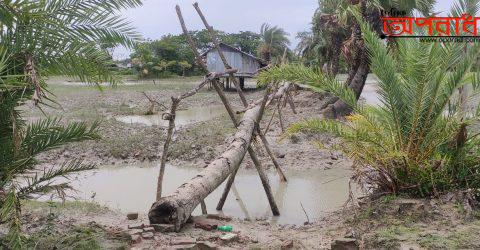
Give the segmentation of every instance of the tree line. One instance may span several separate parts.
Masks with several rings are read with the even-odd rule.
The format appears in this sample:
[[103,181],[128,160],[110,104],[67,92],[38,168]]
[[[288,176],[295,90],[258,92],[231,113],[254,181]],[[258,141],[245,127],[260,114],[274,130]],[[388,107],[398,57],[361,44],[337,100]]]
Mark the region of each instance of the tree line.
[[[134,73],[141,78],[160,78],[174,76],[185,76],[200,75],[206,73],[195,65],[194,56],[184,35],[178,35],[168,34],[157,40],[149,40],[138,43],[134,46],[133,51],[128,61],[132,66]],[[283,55],[284,51],[287,51],[287,55],[291,58],[293,54],[288,47],[290,43],[287,32],[276,26],[271,26],[267,24],[263,24],[259,33],[248,31],[241,31],[237,33],[229,33],[222,31],[216,31],[221,42],[237,48],[246,53],[257,56],[267,62],[278,61]],[[207,30],[205,29],[198,31],[192,31],[191,35],[195,41],[201,53],[208,51],[213,45]]]

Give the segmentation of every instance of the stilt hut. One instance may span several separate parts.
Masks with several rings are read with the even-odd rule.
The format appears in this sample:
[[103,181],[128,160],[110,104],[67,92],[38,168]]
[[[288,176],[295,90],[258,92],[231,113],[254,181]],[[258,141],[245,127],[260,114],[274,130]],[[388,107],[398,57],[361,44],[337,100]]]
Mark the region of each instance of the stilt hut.
[[[233,68],[238,70],[235,75],[239,80],[240,85],[242,89],[245,89],[245,78],[252,78],[258,71],[258,70],[263,67],[267,65],[263,60],[252,55],[244,52],[232,46],[228,45],[224,43],[220,43],[220,48],[226,59],[229,65]],[[225,72],[226,70],[218,52],[216,48],[212,48],[201,55],[206,60],[208,69],[211,72]],[[229,89],[234,84],[229,82],[229,75],[220,76],[222,77],[225,89]]]

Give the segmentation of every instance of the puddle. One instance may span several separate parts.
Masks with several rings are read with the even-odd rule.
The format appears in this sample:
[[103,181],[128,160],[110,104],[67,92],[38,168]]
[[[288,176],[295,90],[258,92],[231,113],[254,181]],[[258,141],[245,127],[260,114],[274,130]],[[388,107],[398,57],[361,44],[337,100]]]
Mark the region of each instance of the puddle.
[[[217,105],[219,106],[213,106],[199,107],[191,108],[187,110],[180,110],[176,112],[176,117],[175,122],[176,126],[181,126],[203,121],[207,121],[219,116],[226,112],[223,106]],[[168,127],[168,121],[162,119],[162,115],[163,114],[159,113],[154,115],[141,115],[121,116],[115,117],[116,120],[124,123],[131,124],[140,124],[148,126],[159,126]]]
[[378,88],[377,82],[370,82],[372,83],[367,82],[364,87],[364,88],[360,97],[363,102],[368,105],[377,106],[383,105],[377,92]]
[[[238,218],[265,218],[270,220],[274,223],[285,224],[302,224],[307,220],[300,204],[302,204],[311,221],[324,216],[340,208],[348,198],[348,178],[350,171],[344,168],[339,169],[321,170],[287,171],[288,183],[280,183],[275,172],[269,173],[269,178],[281,215],[277,217],[272,217],[268,202],[259,178],[254,170],[243,170],[239,171],[232,189],[224,206],[223,214]],[[78,192],[75,197],[82,200],[95,201],[111,208],[126,212],[134,211],[147,213],[155,197],[156,184],[159,166],[154,167],[126,167],[104,168],[87,173],[73,180],[72,184]],[[173,193],[177,187],[196,175],[201,169],[182,168],[167,166],[165,173],[164,196]],[[209,213],[216,213],[215,207],[222,193],[224,183],[219,188],[207,197],[206,202]],[[199,206],[193,214],[201,214]]]

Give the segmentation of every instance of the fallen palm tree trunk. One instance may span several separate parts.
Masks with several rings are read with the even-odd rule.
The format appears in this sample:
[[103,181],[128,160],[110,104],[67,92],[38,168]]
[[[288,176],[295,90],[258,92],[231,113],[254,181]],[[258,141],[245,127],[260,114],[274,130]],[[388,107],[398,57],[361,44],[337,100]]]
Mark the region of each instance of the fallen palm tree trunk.
[[237,131],[232,142],[224,153],[210,164],[200,173],[188,182],[180,186],[172,195],[162,198],[153,204],[149,212],[149,219],[151,224],[174,224],[177,231],[181,229],[182,225],[186,223],[194,209],[199,205],[201,201],[217,188],[241,163],[250,145],[257,124],[261,118],[262,113],[265,106],[267,96],[266,95],[263,103],[245,112],[243,119],[239,122]]

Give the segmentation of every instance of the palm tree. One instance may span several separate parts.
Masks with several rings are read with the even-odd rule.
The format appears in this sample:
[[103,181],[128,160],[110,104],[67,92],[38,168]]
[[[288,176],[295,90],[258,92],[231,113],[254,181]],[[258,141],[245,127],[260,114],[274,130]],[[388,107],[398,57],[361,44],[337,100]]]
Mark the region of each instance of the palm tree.
[[[340,34],[333,34],[328,42],[326,46],[332,56],[328,57],[329,63],[328,72],[335,75],[337,71],[335,69],[338,64],[339,44],[343,44],[343,54],[349,66],[348,76],[345,85],[353,89],[359,99],[368,75],[370,71],[369,62],[369,58],[362,39],[360,27],[358,23],[352,17],[348,9],[349,6],[359,6],[360,12],[364,20],[370,23],[373,29],[378,35],[382,34],[382,25],[380,21],[380,10],[387,10],[394,8],[404,11],[410,14],[416,9],[425,15],[429,15],[432,11],[435,0],[404,1],[384,0],[367,1],[363,0],[354,1],[348,0],[343,1],[327,0],[319,0],[320,8],[316,11],[317,21],[318,25],[324,29],[344,31],[350,29],[350,35]],[[347,114],[351,111],[346,104],[337,98],[330,98],[325,101],[325,106],[330,106],[335,115],[340,115]],[[338,40],[337,37],[342,37],[342,40]]]
[[85,164],[79,159],[68,160],[60,166],[38,169],[35,157],[39,154],[67,143],[97,138],[97,122],[89,126],[83,122],[75,122],[65,125],[60,119],[49,118],[27,125],[22,118],[18,107],[30,99],[40,108],[44,105],[51,105],[53,100],[47,95],[45,77],[55,74],[77,77],[81,80],[93,84],[105,82],[115,83],[117,80],[110,70],[111,58],[106,49],[118,44],[130,47],[140,37],[124,19],[114,14],[124,8],[134,7],[140,5],[140,0],[117,0],[113,1],[93,0],[44,0],[40,1],[0,1],[0,164],[0,223],[8,223],[10,229],[6,240],[2,244],[8,244],[8,248],[19,249],[24,248],[20,230],[20,217],[21,207],[20,200],[55,191],[60,196],[64,196],[64,190],[69,188],[68,183],[59,183],[52,181],[56,178],[92,168],[92,164]]
[[316,52],[318,43],[315,40],[315,38],[312,32],[308,31],[304,31],[302,32],[298,32],[295,38],[299,41],[295,49],[295,53],[299,56],[306,65],[318,65],[318,56]]
[[271,27],[271,26],[265,23],[261,27],[260,34],[262,42],[258,49],[259,56],[267,62],[271,62],[272,59],[280,57],[285,49],[290,43],[288,37],[288,33],[283,30],[283,29],[276,26]]
[[339,68],[339,64],[343,42],[347,39],[350,33],[350,28],[352,23],[346,10],[351,3],[345,0],[319,0],[319,7],[315,12],[312,22],[312,27],[313,39],[315,43],[314,48],[316,48],[317,56],[321,58],[321,61],[324,66],[324,72],[333,75],[337,75]]
[[361,26],[362,36],[369,51],[371,68],[380,81],[378,93],[383,104],[379,106],[362,106],[357,104],[357,97],[355,91],[325,74],[299,65],[288,65],[275,68],[261,74],[258,81],[265,83],[283,80],[306,83],[318,91],[328,91],[352,107],[353,114],[347,117],[347,122],[314,119],[298,123],[289,128],[288,133],[295,133],[301,131],[333,133],[345,140],[341,150],[354,159],[355,178],[362,186],[383,194],[403,194],[425,197],[460,188],[480,188],[479,160],[480,146],[479,134],[468,137],[466,127],[472,122],[480,118],[478,112],[465,117],[457,108],[453,108],[448,104],[455,101],[455,92],[461,87],[478,80],[478,76],[470,71],[480,52],[480,45],[476,44],[465,48],[462,44],[420,43],[413,39],[398,39],[395,50],[389,50],[369,24],[363,22],[361,15],[357,12],[356,17]]

